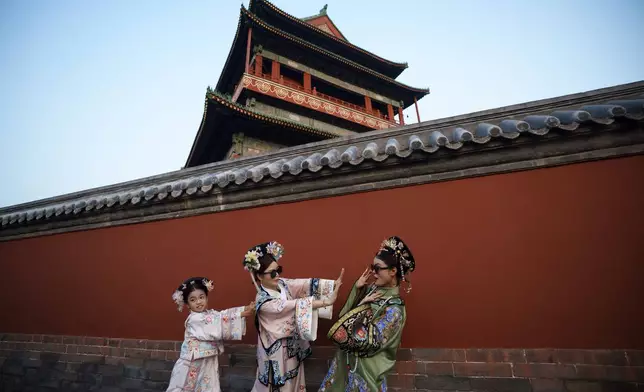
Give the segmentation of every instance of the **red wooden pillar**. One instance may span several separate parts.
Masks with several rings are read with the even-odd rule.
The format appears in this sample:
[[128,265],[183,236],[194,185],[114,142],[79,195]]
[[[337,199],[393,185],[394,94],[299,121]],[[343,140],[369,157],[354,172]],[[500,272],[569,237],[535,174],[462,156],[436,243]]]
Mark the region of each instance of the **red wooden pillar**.
[[255,59],[255,75],[258,76],[262,76],[263,58],[263,56],[259,54],[256,54]]
[[368,113],[372,113],[372,103],[370,97],[366,96],[364,97],[365,101],[365,106],[366,110]]
[[306,92],[311,92],[311,74],[305,72],[303,75],[303,85]]
[[403,110],[403,108],[401,107],[398,108],[399,119],[399,123],[400,125],[404,125]]
[[277,81],[281,80],[280,79],[280,63],[274,60],[272,62],[271,79]]
[[418,123],[422,122],[421,121],[419,113],[419,110],[417,100],[415,96],[414,98],[414,102],[417,115]]
[[395,122],[395,117],[393,109],[393,106],[390,104],[388,104],[387,107],[388,113],[388,117],[389,121]]
[[248,32],[247,44],[246,53],[245,72],[249,74],[250,60],[251,38],[252,36],[252,27],[249,27]]

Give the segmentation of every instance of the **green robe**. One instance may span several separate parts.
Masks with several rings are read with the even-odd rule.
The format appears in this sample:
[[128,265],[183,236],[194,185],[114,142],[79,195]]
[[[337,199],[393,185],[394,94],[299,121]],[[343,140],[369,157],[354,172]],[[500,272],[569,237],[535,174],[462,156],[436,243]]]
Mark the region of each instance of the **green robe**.
[[[383,292],[381,299],[369,305],[374,312],[373,319],[365,326],[358,317],[351,329],[359,332],[360,340],[364,342],[358,352],[351,352],[338,350],[322,383],[319,391],[345,392],[350,391],[387,391],[386,376],[394,367],[403,329],[406,319],[406,313],[404,303],[399,295],[399,287],[376,289]],[[341,319],[349,312],[357,307],[359,303],[367,294],[368,288],[357,289],[355,284],[340,314]]]

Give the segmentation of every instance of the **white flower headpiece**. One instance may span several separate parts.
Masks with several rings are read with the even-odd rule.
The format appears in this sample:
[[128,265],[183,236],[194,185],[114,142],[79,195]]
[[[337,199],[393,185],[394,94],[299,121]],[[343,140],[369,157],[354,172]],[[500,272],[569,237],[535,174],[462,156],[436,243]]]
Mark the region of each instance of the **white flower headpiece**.
[[261,249],[262,248],[258,246],[253,249],[249,250],[245,255],[243,264],[245,270],[250,271],[250,270],[257,271],[260,267],[259,258],[263,256]]

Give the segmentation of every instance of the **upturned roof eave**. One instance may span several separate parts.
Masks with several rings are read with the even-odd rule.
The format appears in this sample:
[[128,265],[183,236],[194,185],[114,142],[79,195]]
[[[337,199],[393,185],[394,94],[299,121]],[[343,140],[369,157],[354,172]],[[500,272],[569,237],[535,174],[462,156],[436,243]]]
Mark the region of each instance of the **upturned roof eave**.
[[318,14],[313,16],[302,18],[298,18],[282,10],[267,0],[250,0],[249,5],[249,9],[252,11],[257,4],[264,4],[277,15],[297,23],[323,37],[332,39],[344,45],[352,50],[358,51],[369,56],[378,61],[399,69],[398,76],[404,69],[408,68],[408,62],[397,62],[386,59],[371,52],[350,43],[339,29],[333,22],[334,26],[344,38],[344,40],[338,38],[306,22],[307,20],[311,20],[323,16],[329,16],[326,14]]

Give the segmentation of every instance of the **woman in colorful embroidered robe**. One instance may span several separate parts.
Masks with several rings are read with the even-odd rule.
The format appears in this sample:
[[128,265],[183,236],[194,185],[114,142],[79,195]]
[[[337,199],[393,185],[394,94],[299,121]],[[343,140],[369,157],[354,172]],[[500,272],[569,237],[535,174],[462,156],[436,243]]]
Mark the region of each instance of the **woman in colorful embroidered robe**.
[[254,310],[254,302],[245,307],[238,307],[221,311],[217,311],[207,308],[208,293],[213,287],[212,281],[202,277],[195,277],[187,280],[173,293],[173,299],[181,312],[184,305],[188,306],[190,313],[185,323],[184,341],[181,348],[180,356],[174,366],[167,391],[172,392],[216,392],[220,392],[218,356],[223,352],[222,340],[241,340],[245,332],[245,317],[253,316]]
[[[409,284],[407,275],[415,269],[415,261],[407,246],[397,237],[392,237],[384,241],[370,268],[365,271],[355,284],[340,314],[340,318],[330,330],[328,336],[339,348],[323,381],[319,391],[383,391],[387,389],[386,376],[394,367],[403,329],[406,321],[406,312],[404,303],[400,296],[399,287],[402,280]],[[366,285],[371,275],[375,280],[371,286]]]
[[252,391],[280,391],[284,392],[305,391],[304,360],[312,354],[309,342],[316,340],[318,317],[331,319],[332,307],[342,282],[342,272],[337,281],[318,279],[281,279],[282,267],[277,264],[283,253],[283,247],[276,241],[255,246],[248,251],[243,264],[252,274],[255,280],[259,282],[256,303],[255,323],[258,331],[257,359],[258,363],[257,377]]

